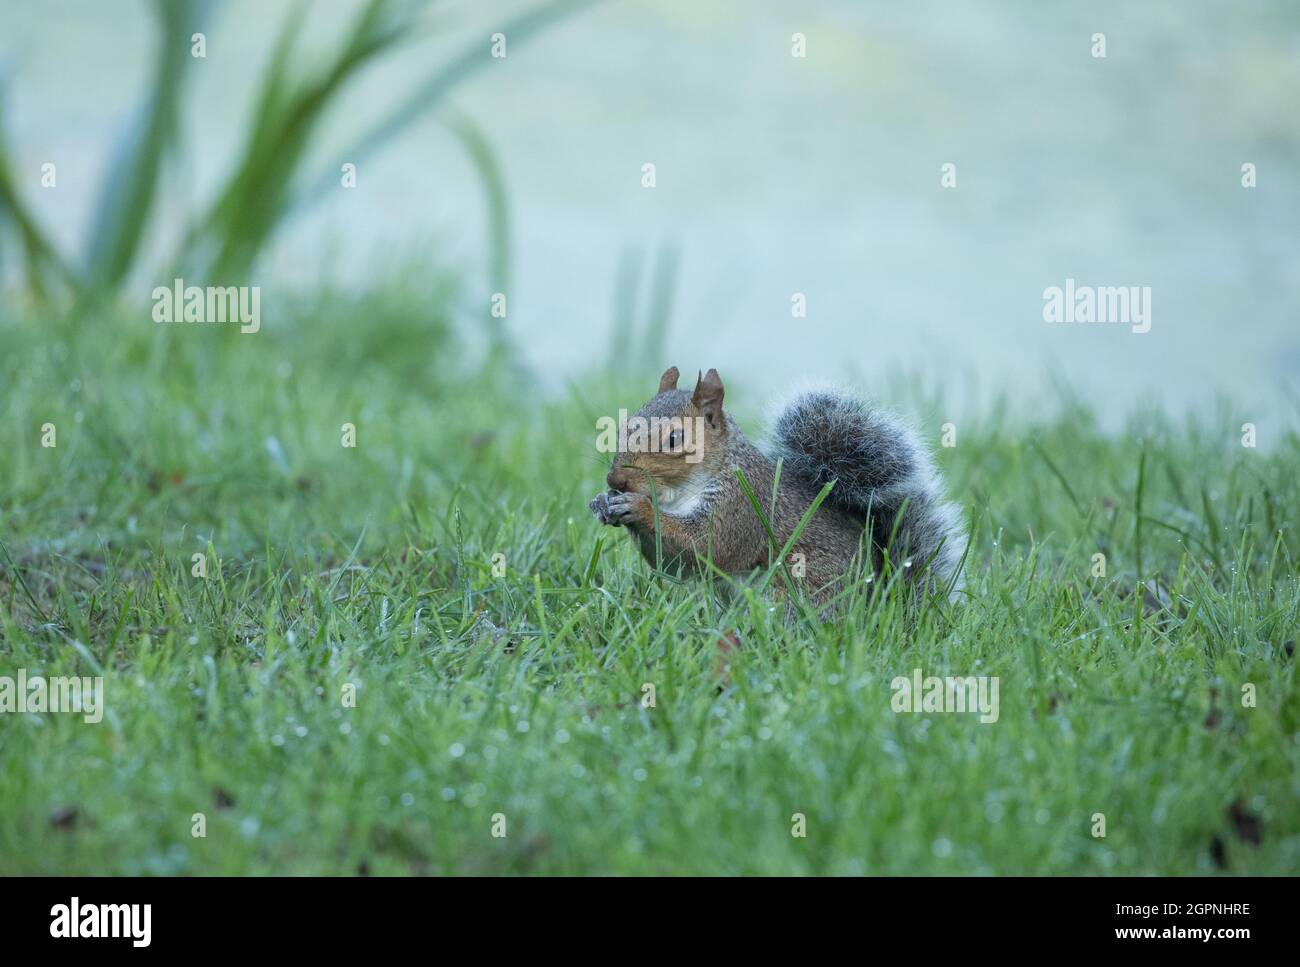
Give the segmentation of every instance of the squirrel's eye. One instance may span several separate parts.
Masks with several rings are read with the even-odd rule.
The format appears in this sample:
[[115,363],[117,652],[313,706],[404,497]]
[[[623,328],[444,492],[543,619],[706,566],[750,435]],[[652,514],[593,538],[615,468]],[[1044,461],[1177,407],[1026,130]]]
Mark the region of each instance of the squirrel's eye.
[[670,432],[668,440],[668,449],[671,451],[676,450],[678,445],[680,436],[679,431],[675,430]]

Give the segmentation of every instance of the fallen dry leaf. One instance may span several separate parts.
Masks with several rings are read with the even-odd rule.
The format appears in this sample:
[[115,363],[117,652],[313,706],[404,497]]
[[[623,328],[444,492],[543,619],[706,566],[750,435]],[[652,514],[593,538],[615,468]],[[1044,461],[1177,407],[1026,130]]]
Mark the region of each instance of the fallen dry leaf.
[[76,826],[80,813],[77,806],[68,805],[55,808],[49,815],[49,821],[51,826],[57,829],[71,829]]
[[1249,811],[1241,799],[1236,799],[1228,809],[1228,816],[1231,821],[1238,836],[1244,841],[1253,845],[1257,845],[1261,842],[1262,834],[1262,824],[1260,818]]
[[741,648],[742,642],[736,630],[732,628],[716,641],[717,655],[715,665],[715,674],[724,689],[731,684],[730,669],[732,655]]

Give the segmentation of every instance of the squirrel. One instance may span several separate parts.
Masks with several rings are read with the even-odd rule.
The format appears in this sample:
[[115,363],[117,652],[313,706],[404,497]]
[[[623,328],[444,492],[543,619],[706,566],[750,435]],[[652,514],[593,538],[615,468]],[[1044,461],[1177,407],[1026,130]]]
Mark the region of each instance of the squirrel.
[[736,475],[741,470],[768,519],[778,548],[783,548],[826,483],[834,485],[792,547],[789,559],[803,567],[791,569],[821,601],[839,592],[861,547],[870,547],[872,574],[879,574],[886,552],[893,567],[920,592],[932,588],[955,589],[967,537],[958,507],[945,501],[941,479],[928,451],[913,430],[900,419],[839,389],[811,389],[796,394],[777,410],[767,454],[750,442],[723,406],[724,386],[715,368],[698,378],[694,391],[678,389],[679,370],[673,366],[662,375],[657,394],[619,427],[620,441],[605,481],[609,488],[588,503],[600,523],[625,528],[648,562],[682,573],[706,571],[706,558],[720,571],[737,576],[770,566],[773,543]]

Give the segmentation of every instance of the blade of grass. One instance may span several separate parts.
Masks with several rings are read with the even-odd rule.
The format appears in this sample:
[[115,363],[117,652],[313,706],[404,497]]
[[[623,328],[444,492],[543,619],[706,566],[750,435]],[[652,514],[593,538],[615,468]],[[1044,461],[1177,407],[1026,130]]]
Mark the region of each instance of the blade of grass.
[[640,270],[641,260],[638,253],[630,247],[624,247],[619,256],[616,270],[613,294],[614,298],[608,358],[606,368],[612,372],[626,371],[630,361],[627,348],[633,344],[638,289],[640,285]]
[[1082,503],[1074,492],[1068,480],[1064,474],[1036,440],[1031,440],[1029,446],[1038,454],[1050,471],[1060,483],[1079,516],[1084,516],[1084,511]]
[[1147,451],[1144,443],[1139,457],[1138,474],[1135,496],[1135,519],[1134,528],[1135,558],[1139,585],[1143,580],[1143,538],[1142,527],[1143,519],[1142,506],[1146,481],[1146,465]]
[[768,538],[772,549],[777,551],[776,560],[772,562],[759,585],[759,591],[765,588],[775,572],[779,570],[783,575],[792,597],[795,593],[795,587],[785,567],[785,557],[800,537],[813,515],[834,487],[834,481],[827,483],[811,503],[792,532],[784,546],[780,545],[766,513],[762,509],[760,501],[741,468],[736,467],[735,472],[743,492],[754,510]]
[[595,539],[589,559],[583,574],[582,587],[587,589],[591,586],[602,552],[604,539],[603,535],[598,535]]
[[676,287],[677,252],[674,248],[666,246],[659,250],[649,294],[650,301],[641,328],[641,341],[640,359],[661,359],[664,352],[671,323],[672,305]]

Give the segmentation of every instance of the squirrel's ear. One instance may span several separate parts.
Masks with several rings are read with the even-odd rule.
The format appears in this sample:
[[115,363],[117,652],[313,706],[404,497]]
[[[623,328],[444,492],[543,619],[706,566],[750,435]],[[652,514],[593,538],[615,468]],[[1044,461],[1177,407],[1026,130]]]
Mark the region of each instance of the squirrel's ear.
[[679,370],[674,365],[663,373],[660,380],[658,392],[661,393],[678,389]]
[[716,369],[711,369],[699,379],[692,398],[692,402],[705,418],[710,426],[716,428],[721,422],[724,387]]

